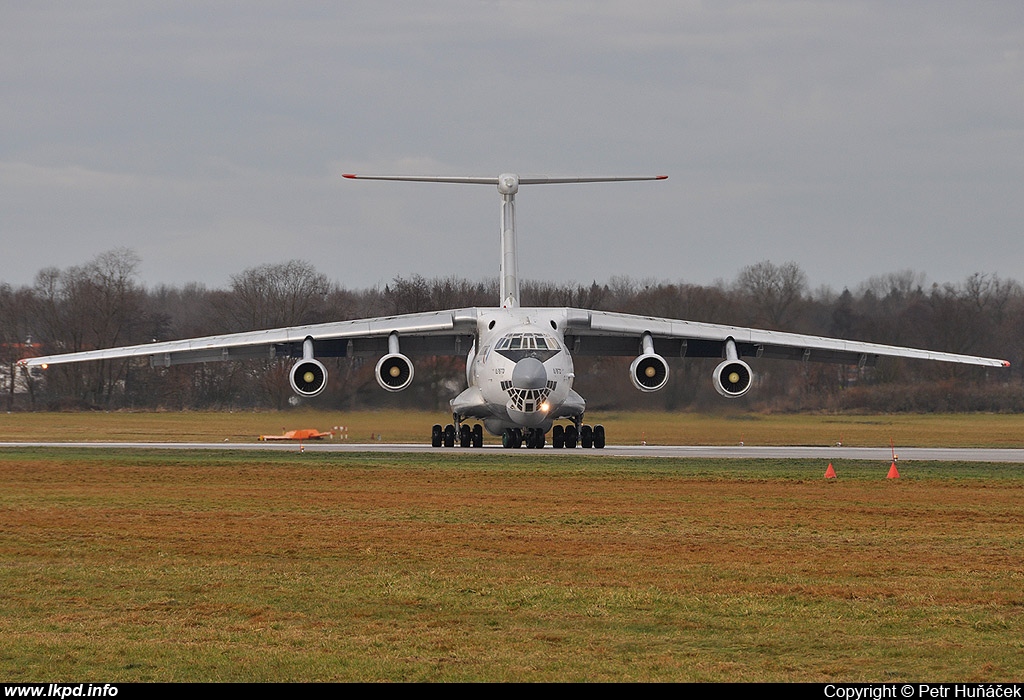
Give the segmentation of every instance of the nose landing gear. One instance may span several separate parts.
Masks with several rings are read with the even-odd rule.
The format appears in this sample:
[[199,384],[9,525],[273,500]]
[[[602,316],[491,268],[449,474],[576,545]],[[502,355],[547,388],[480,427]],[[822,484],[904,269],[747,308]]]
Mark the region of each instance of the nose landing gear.
[[542,429],[534,428],[524,430],[517,428],[508,428],[503,431],[502,436],[502,446],[506,448],[517,449],[524,446],[531,449],[540,449],[544,447],[546,443],[546,433]]

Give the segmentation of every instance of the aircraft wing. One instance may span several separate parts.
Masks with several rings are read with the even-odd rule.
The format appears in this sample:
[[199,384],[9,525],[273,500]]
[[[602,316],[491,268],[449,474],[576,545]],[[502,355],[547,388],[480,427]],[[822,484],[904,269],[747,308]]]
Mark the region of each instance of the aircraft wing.
[[20,366],[35,367],[65,363],[149,356],[152,366],[167,366],[188,363],[246,359],[271,359],[277,357],[303,357],[303,344],[306,339],[312,338],[316,357],[337,357],[388,352],[391,333],[397,333],[401,340],[401,352],[411,355],[463,355],[468,352],[476,333],[477,308],[463,309],[317,324],[204,337],[27,358],[19,361]]
[[637,341],[645,334],[650,334],[656,352],[664,357],[696,357],[725,358],[724,346],[729,339],[733,340],[739,357],[758,357],[873,366],[880,355],[995,367],[1009,367],[1006,360],[801,334],[716,324],[615,313],[571,309],[568,315],[566,342],[572,353],[583,355],[635,355],[642,351]]

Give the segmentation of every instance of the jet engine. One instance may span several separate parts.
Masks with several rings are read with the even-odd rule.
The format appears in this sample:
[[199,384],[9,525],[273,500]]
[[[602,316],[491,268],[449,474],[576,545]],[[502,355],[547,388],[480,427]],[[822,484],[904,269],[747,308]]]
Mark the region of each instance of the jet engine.
[[717,366],[713,373],[713,381],[716,391],[725,398],[736,398],[745,395],[751,386],[753,374],[750,365],[739,359],[726,359]]
[[654,353],[639,355],[632,363],[630,367],[630,377],[635,387],[644,392],[654,392],[660,390],[666,385],[669,375],[669,368],[664,358]]
[[294,365],[289,374],[289,379],[292,389],[302,397],[313,397],[318,395],[326,388],[328,374],[324,365],[316,359],[310,358],[305,358]]
[[414,376],[414,368],[410,359],[401,353],[393,352],[384,356],[378,361],[375,371],[377,380],[381,387],[388,391],[395,392],[402,391],[410,385]]

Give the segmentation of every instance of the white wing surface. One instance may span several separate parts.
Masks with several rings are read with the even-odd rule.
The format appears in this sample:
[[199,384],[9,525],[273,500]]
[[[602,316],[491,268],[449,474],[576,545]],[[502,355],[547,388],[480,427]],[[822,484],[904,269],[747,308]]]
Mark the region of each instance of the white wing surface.
[[725,344],[730,340],[734,341],[738,357],[757,357],[851,364],[873,366],[880,355],[994,367],[1009,367],[1007,360],[905,347],[727,325],[596,311],[568,310],[569,326],[566,332],[567,344],[575,353],[585,355],[632,355],[638,353],[638,339],[649,333],[657,353],[666,357],[725,357]]
[[393,333],[401,337],[402,351],[410,355],[429,354],[439,355],[466,354],[476,333],[477,309],[462,309],[308,325],[221,335],[28,358],[20,361],[23,366],[34,367],[65,363],[136,357],[150,357],[153,366],[167,366],[186,363],[282,357],[303,357],[303,344],[308,339],[312,339],[317,357],[331,357],[388,352],[388,339]]
[[[24,359],[19,363],[29,367],[75,362],[149,356],[154,366],[227,360],[302,356],[301,348],[305,339],[313,339],[317,356],[341,356],[387,352],[389,336],[397,333],[407,354],[457,355],[466,353],[476,334],[476,323],[480,308],[462,309],[299,326],[36,357]],[[1008,367],[1008,360],[736,326],[579,309],[566,309],[566,344],[574,355],[636,355],[643,335],[650,335],[659,354],[668,357],[724,357],[724,343],[733,340],[739,356],[853,364],[872,367],[880,355],[996,367]]]

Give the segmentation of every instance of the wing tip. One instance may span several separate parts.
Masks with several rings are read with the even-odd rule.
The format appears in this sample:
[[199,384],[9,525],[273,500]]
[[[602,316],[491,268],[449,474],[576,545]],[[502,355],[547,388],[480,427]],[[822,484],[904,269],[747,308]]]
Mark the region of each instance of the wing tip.
[[1003,360],[1002,361],[1002,366],[1007,368],[1011,366],[1011,364],[1009,361]]
[[654,179],[661,180],[666,180],[668,179],[668,175],[659,175]]
[[349,173],[350,174],[342,174],[343,179],[344,178],[351,179],[357,179],[357,175]]

